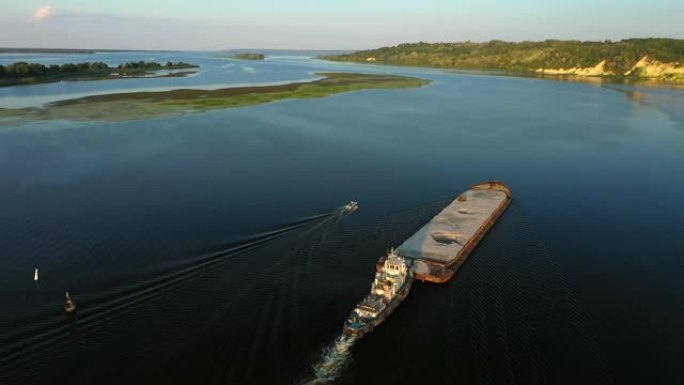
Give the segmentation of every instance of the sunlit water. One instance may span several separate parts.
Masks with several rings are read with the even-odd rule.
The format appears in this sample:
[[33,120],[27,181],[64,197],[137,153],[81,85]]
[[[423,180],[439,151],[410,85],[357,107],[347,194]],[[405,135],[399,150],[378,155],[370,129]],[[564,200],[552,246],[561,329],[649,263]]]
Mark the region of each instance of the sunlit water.
[[[684,94],[681,89],[574,83],[390,67],[327,63],[289,54],[261,62],[237,62],[214,58],[211,53],[111,53],[92,55],[27,57],[47,63],[74,61],[182,60],[203,65],[198,76],[179,78],[60,83],[0,89],[0,107],[31,105],[90,93],[185,87],[213,87],[312,79],[318,71],[386,72],[430,78],[434,83],[421,89],[362,91],[313,100],[296,100],[168,118],[122,122],[42,121],[0,130],[0,384],[164,384],[421,383],[674,383],[684,340],[683,275],[684,181]],[[514,202],[449,284],[415,284],[409,296],[387,321],[358,341],[339,339],[344,318],[370,289],[375,261],[390,247],[400,244],[472,182],[500,179],[512,186]],[[77,313],[68,318],[61,307],[67,289],[78,305]],[[353,198],[361,208],[350,216],[342,214],[339,207]],[[33,269],[40,268],[40,281],[33,283]],[[0,63],[19,59],[0,55]]]

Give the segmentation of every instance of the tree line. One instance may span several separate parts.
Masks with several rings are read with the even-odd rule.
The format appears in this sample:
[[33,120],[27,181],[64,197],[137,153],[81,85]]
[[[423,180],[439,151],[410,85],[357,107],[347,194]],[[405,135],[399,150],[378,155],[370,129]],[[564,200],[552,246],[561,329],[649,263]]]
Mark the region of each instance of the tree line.
[[618,41],[565,41],[557,40],[510,42],[495,40],[483,43],[470,42],[444,43],[413,43],[356,52],[348,54],[320,56],[327,60],[364,62],[371,60],[380,63],[448,68],[507,70],[518,71],[532,71],[538,68],[555,68],[592,67],[605,60],[605,68],[618,74],[627,72],[642,58],[647,55],[652,59],[678,66],[684,65],[684,40],[674,39],[646,38],[648,39],[629,39]]
[[233,55],[232,58],[246,60],[263,60],[265,59],[265,55],[258,53],[240,53]]
[[164,65],[154,62],[139,61],[123,63],[115,67],[111,67],[103,62],[94,62],[70,63],[46,65],[38,63],[17,62],[7,65],[0,65],[0,78],[12,78],[35,77],[51,75],[88,74],[98,74],[109,73],[119,71],[128,71],[151,70],[172,69],[196,67],[197,66],[182,62],[173,63],[169,61]]

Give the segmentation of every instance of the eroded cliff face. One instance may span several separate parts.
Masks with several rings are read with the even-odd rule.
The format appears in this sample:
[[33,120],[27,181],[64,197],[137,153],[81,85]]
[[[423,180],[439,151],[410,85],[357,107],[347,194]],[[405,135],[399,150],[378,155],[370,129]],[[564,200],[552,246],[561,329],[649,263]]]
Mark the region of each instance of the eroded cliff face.
[[[684,81],[684,63],[664,63],[654,59],[644,56],[628,71],[621,75],[628,77],[670,81]],[[534,71],[537,73],[551,75],[595,76],[614,76],[617,74],[605,68],[606,62],[605,60],[592,67],[578,67],[553,69],[551,68],[539,68]]]
[[624,74],[626,76],[630,76],[646,78],[654,78],[666,80],[675,80],[684,81],[684,63],[664,63],[654,59],[649,58],[648,56],[644,56],[633,68]]
[[539,68],[534,71],[541,74],[556,75],[564,75],[587,76],[610,76],[616,74],[611,71],[605,69],[606,60],[599,62],[595,67],[574,67],[566,69],[562,68],[557,69]]

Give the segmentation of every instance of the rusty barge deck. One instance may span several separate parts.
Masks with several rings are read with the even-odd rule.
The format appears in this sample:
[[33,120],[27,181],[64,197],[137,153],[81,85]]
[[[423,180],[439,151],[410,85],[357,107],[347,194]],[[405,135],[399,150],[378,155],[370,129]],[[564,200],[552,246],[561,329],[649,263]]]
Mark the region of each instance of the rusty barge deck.
[[411,269],[416,279],[426,281],[441,283],[448,281],[510,204],[511,200],[511,192],[507,185],[501,182],[492,181],[473,185],[465,192],[460,195],[429,222],[397,248],[398,255],[413,261]]

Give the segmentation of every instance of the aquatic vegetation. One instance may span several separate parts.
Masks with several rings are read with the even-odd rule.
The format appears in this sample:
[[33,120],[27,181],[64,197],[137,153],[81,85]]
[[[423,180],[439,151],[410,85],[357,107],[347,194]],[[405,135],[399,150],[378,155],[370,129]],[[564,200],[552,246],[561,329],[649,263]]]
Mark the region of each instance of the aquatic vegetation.
[[105,120],[114,121],[142,119],[175,114],[184,114],[195,111],[242,107],[288,99],[296,99],[319,98],[339,93],[371,89],[415,88],[427,84],[430,80],[393,75],[360,74],[350,73],[319,73],[323,78],[308,82],[300,82],[278,85],[235,87],[214,90],[184,89],[156,92],[140,92],[105,94],[61,101],[36,108],[0,109],[0,124],[7,121],[11,124],[17,121],[32,120],[66,119],[73,120]]

